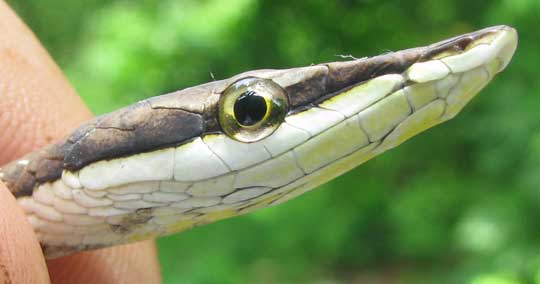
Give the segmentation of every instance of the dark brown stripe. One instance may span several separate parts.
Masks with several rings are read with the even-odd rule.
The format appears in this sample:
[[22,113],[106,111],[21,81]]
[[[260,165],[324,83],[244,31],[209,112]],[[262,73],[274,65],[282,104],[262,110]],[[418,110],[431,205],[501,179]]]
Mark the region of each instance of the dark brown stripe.
[[173,145],[204,133],[204,123],[201,115],[179,109],[153,109],[148,101],[144,101],[96,119],[91,127],[86,126],[84,130],[69,138],[65,146],[64,167],[70,170],[77,170],[92,162],[139,153]]

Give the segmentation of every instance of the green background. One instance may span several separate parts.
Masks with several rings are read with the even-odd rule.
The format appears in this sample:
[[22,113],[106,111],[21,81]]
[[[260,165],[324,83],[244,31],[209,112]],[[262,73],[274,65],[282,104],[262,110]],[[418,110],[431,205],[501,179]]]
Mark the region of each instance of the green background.
[[497,24],[511,24],[520,32],[520,44],[513,62],[463,113],[453,120],[421,135],[324,186],[286,204],[160,239],[158,244],[165,283],[457,283],[488,284],[540,283],[540,122],[539,118],[540,0],[476,1],[468,0],[418,1],[351,0],[277,1],[231,0],[225,1],[108,1],[27,0],[9,2],[31,27],[64,71],[93,111],[103,113],[147,97],[230,76],[243,71],[262,68],[283,68],[340,60],[339,53],[360,57],[427,44],[454,35]]

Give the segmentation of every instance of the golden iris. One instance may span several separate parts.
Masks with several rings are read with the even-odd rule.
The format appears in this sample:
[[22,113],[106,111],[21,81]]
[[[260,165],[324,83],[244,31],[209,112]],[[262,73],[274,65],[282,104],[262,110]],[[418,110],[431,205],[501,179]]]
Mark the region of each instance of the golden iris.
[[219,122],[225,134],[234,139],[243,142],[253,142],[258,141],[272,134],[279,126],[283,121],[288,111],[288,98],[285,90],[272,80],[253,77],[249,77],[237,81],[226,88],[221,97],[219,103]]

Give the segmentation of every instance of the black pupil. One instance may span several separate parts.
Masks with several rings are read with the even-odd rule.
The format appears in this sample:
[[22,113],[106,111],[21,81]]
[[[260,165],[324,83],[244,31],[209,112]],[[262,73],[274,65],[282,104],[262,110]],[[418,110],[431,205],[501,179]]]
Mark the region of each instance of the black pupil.
[[267,108],[265,100],[262,96],[257,95],[257,93],[253,91],[248,91],[239,96],[235,103],[234,108],[234,113],[237,120],[240,124],[246,126],[250,126],[255,124],[262,120],[265,115],[267,111]]

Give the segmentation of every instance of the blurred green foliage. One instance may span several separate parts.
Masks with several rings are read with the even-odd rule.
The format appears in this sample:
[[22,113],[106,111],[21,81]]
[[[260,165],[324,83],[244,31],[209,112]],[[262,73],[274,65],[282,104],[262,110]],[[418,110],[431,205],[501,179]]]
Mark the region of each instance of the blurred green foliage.
[[428,132],[306,195],[283,205],[158,240],[164,280],[168,283],[454,283],[489,284],[540,283],[540,149],[539,88],[540,39],[538,31],[540,0],[489,0],[395,1],[383,0],[299,1],[271,0],[104,1],[27,0],[9,2],[35,32],[93,110],[102,113],[147,97],[233,75],[250,69],[291,67],[341,59],[337,54],[350,54],[360,57],[426,44],[454,35],[497,24],[510,24],[520,31],[520,45],[512,64],[457,118]]

